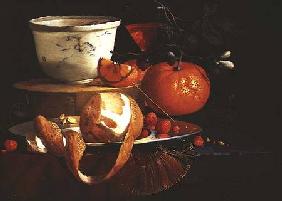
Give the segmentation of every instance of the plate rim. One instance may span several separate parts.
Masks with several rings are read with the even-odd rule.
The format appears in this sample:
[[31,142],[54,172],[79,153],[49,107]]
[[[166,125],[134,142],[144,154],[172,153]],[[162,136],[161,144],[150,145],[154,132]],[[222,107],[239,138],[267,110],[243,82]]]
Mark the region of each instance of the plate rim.
[[[185,122],[194,125],[194,126],[199,129],[195,130],[191,131],[192,132],[181,134],[183,135],[172,136],[168,138],[156,138],[149,141],[143,141],[145,142],[140,141],[143,139],[139,139],[134,141],[134,145],[140,145],[156,143],[160,143],[166,141],[180,140],[180,139],[184,138],[201,133],[203,130],[200,126],[194,123],[183,121],[179,121],[181,122]],[[19,132],[15,132],[15,128],[20,126],[27,125],[32,125],[33,123],[33,121],[24,121],[26,122],[19,123],[12,126],[7,130],[14,135],[26,137],[27,139],[28,133],[24,134],[20,134]],[[98,142],[94,143],[90,142],[85,142],[86,146],[93,147],[99,147],[113,145],[120,145],[123,143],[121,142],[110,142],[106,143],[102,142]],[[61,128],[63,132],[74,128],[79,128],[79,126],[74,126],[76,127],[62,128]],[[33,128],[31,126],[30,128],[30,133],[34,133],[35,132]],[[152,134],[150,135],[154,135],[156,134]]]

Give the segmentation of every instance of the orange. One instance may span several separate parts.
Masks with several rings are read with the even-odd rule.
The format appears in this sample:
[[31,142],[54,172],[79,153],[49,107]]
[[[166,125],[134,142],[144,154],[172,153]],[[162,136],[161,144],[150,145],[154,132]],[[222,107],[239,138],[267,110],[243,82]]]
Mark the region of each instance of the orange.
[[143,90],[149,97],[147,101],[148,105],[156,112],[161,113],[164,111],[170,115],[176,116],[179,115],[191,114],[201,109],[206,103],[210,94],[210,82],[208,78],[206,73],[203,68],[195,64],[186,62],[181,62],[179,70],[172,66],[164,62],[155,65],[148,69],[143,79],[141,86]]
[[139,72],[136,66],[132,66],[127,64],[117,64],[110,60],[105,59],[101,58],[99,62],[98,69],[99,76],[107,85],[115,87],[125,87],[133,85],[139,82]]

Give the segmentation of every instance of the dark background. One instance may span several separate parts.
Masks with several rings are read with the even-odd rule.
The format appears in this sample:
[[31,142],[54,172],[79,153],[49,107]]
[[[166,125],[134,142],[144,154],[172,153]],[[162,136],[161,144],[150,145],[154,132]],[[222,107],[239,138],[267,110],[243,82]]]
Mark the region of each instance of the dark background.
[[[226,32],[221,32],[221,40],[218,46],[202,42],[200,51],[194,51],[198,54],[207,54],[212,51],[231,50],[232,54],[231,60],[235,63],[235,71],[220,70],[218,75],[211,72],[212,96],[207,104],[201,111],[189,116],[181,117],[199,124],[204,130],[206,135],[213,136],[228,141],[231,145],[270,151],[274,154],[274,166],[282,165],[275,155],[280,152],[281,118],[281,95],[282,77],[280,71],[282,67],[280,60],[281,56],[282,4],[280,0],[250,1],[237,0],[225,1],[205,1],[188,0],[184,1],[167,1],[167,4],[176,15],[184,19],[195,21],[205,14],[205,5],[210,4],[218,5],[214,20],[218,25],[228,27]],[[16,121],[11,114],[11,109],[16,102],[22,101],[22,94],[12,88],[12,84],[18,81],[43,76],[38,66],[32,35],[28,25],[28,20],[41,16],[54,15],[110,15],[120,17],[125,24],[137,22],[148,21],[157,19],[156,11],[151,0],[136,1],[82,0],[78,1],[70,0],[24,0],[20,1],[10,0],[1,3],[1,44],[1,71],[0,75],[1,99],[0,105],[1,113],[1,133],[0,140],[3,141],[7,136],[6,129]],[[221,200],[230,200],[227,196]],[[117,40],[124,40],[117,37]]]

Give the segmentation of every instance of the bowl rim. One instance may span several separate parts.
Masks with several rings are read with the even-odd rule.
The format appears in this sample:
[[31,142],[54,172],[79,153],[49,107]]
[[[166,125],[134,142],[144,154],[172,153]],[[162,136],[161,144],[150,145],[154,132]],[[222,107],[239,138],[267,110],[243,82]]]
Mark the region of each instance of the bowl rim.
[[[29,20],[29,25],[32,31],[53,32],[79,32],[90,31],[103,30],[107,29],[116,28],[120,25],[121,21],[119,18],[111,16],[43,16],[45,17],[40,17]],[[93,19],[93,22],[82,25],[76,25],[56,26],[46,24],[42,24],[42,22],[45,22],[55,20],[62,20],[65,19]],[[104,22],[102,23],[97,23],[97,20],[101,20]],[[96,20],[96,24],[95,22],[94,20]]]

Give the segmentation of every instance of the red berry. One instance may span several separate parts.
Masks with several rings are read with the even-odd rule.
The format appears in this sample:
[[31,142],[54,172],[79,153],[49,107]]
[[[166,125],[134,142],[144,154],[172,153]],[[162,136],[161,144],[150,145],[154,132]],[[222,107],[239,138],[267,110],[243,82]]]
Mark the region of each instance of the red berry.
[[163,119],[165,120],[160,120],[157,122],[156,129],[157,133],[169,133],[169,132],[171,128],[171,122],[167,119]]
[[152,126],[155,126],[157,123],[157,117],[155,113],[153,112],[149,112],[151,113],[148,113],[145,117],[144,121],[146,126],[150,126],[148,127]]
[[139,139],[148,137],[149,135],[149,131],[147,129],[143,129],[139,137]]
[[180,130],[180,127],[178,125],[174,125],[176,126],[173,126],[172,130],[175,135],[178,134],[179,134]]
[[160,133],[162,134],[158,134],[157,137],[160,138],[169,138],[170,136],[166,133]]
[[155,130],[155,126],[149,125],[151,126],[146,126],[147,129],[151,131],[154,131]]
[[17,145],[18,145],[16,141],[14,140],[7,140],[4,142],[4,146],[7,151],[11,152],[16,150],[17,149]]
[[195,135],[193,144],[197,147],[203,147],[204,145],[204,139],[200,136],[196,136]]

